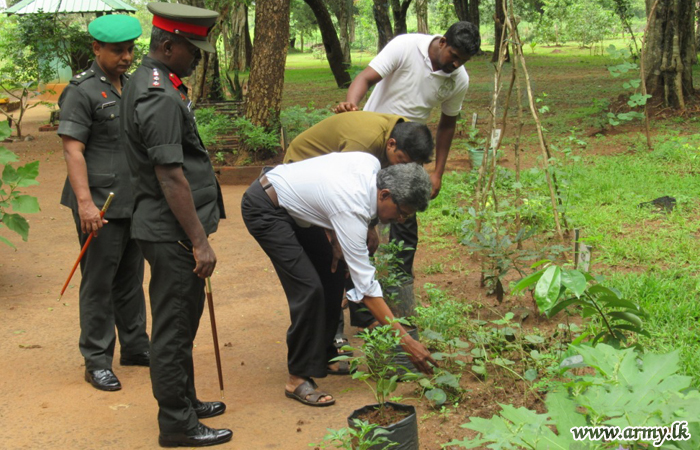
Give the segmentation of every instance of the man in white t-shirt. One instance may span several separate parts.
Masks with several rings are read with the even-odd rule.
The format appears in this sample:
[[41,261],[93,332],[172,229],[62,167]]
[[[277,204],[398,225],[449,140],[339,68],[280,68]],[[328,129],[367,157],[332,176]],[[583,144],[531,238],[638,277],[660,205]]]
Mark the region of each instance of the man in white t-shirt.
[[[405,34],[396,36],[369,64],[354,80],[348,90],[346,101],[339,104],[335,109],[336,113],[359,110],[358,105],[371,86],[375,87],[363,110],[386,113],[397,114],[419,123],[426,123],[434,107],[441,106],[441,115],[436,134],[436,148],[435,169],[431,176],[433,198],[437,196],[441,187],[442,179],[459,112],[470,81],[464,65],[479,50],[481,41],[478,29],[474,24],[462,21],[452,25],[444,35]],[[392,225],[390,238],[404,241],[406,247],[416,248],[418,242],[416,221],[412,220],[402,224]],[[402,268],[407,274],[412,274],[414,250],[398,255],[404,262]]]
[[[337,354],[329,343],[335,332],[342,298],[327,298],[318,269],[303,247],[296,230],[310,225],[333,231],[355,286],[347,292],[348,300],[363,304],[381,324],[389,323],[393,315],[384,301],[381,287],[375,278],[375,269],[371,264],[366,241],[368,228],[374,218],[384,223],[402,221],[428,206],[431,188],[430,178],[422,167],[414,163],[394,165],[380,170],[380,161],[364,151],[327,154],[291,164],[281,165],[263,175],[250,186],[242,198],[242,216],[247,229],[270,258],[283,287],[289,304],[291,324],[287,332],[288,353],[287,358],[289,376],[285,388],[285,395],[309,406],[329,406],[335,403],[335,399],[319,389],[313,379],[328,375],[328,361]],[[395,322],[391,325],[400,332],[402,346],[417,369],[429,374],[436,363],[426,348],[407,334],[401,323]]]

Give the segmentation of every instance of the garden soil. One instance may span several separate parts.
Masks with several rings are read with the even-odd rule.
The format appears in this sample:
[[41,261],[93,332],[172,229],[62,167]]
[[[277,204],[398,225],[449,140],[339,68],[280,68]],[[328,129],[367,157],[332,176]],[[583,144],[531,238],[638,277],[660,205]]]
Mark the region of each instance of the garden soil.
[[[66,174],[60,139],[55,132],[38,132],[38,127],[48,121],[49,110],[41,106],[29,111],[22,128],[34,140],[1,144],[18,154],[22,163],[39,159],[39,185],[23,189],[25,193],[38,197],[42,212],[26,216],[31,226],[28,243],[4,229],[2,234],[16,244],[17,250],[0,245],[0,353],[3,359],[0,380],[0,427],[3,431],[1,449],[157,449],[157,405],[152,395],[148,368],[120,366],[115,360],[114,369],[124,388],[117,392],[98,391],[84,381],[84,363],[78,349],[78,288],[81,276],[77,272],[60,302],[58,294],[80,250],[70,211],[58,203]],[[304,449],[323,438],[327,428],[342,428],[350,412],[375,401],[364,384],[346,377],[329,377],[318,380],[320,387],[338,398],[334,407],[310,408],[283,396],[286,373],[285,333],[290,321],[286,301],[270,261],[246,231],[240,215],[239,203],[246,186],[222,186],[228,217],[210,239],[219,261],[212,282],[224,377],[227,412],[220,417],[202,420],[207,426],[232,428],[233,441],[219,448],[238,449]],[[414,384],[398,388],[406,403],[418,405],[422,448],[436,449],[453,438],[463,438],[465,432],[458,427],[475,409],[496,407],[492,397],[475,398],[452,416],[444,415],[439,419],[418,401]],[[200,400],[220,400],[210,322],[206,308],[195,344],[196,384]],[[477,280],[453,276],[470,285],[457,288],[461,293],[478,288]],[[453,284],[442,276],[438,283]],[[144,289],[149,284],[147,271]]]

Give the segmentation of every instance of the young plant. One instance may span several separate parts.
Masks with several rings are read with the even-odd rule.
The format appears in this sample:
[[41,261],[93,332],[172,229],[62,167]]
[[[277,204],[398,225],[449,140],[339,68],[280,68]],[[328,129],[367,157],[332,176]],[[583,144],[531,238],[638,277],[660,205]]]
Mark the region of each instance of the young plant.
[[[629,92],[631,92],[627,104],[631,108],[629,112],[617,113],[610,112],[606,115],[608,116],[609,125],[616,126],[622,123],[644,118],[644,114],[631,109],[639,107],[644,107],[651,95],[642,95],[638,90],[641,84],[641,79],[638,77],[624,82],[622,87]],[[639,72],[639,66],[633,62],[629,62],[631,55],[629,49],[616,49],[614,45],[610,45],[607,50],[612,57],[621,61],[620,64],[607,67],[611,75],[616,78],[621,76],[629,72]]]
[[[397,388],[399,379],[415,378],[417,376],[408,371],[404,376],[397,375],[397,370],[401,367],[396,367],[393,362],[396,355],[393,350],[401,343],[400,332],[391,325],[395,322],[407,324],[404,319],[394,319],[391,323],[371,329],[367,328],[357,335],[364,341],[361,348],[361,356],[350,357],[346,356],[340,356],[334,359],[335,361],[350,360],[350,370],[353,379],[358,379],[366,383],[372,391],[378,404],[379,415],[384,419],[386,408],[386,401]],[[357,348],[351,350],[356,353]]]
[[404,246],[404,242],[392,240],[384,244],[380,244],[372,259],[376,272],[376,277],[380,284],[384,293],[384,297],[390,307],[395,306],[397,301],[398,288],[407,282],[411,280],[411,276],[402,270],[400,266],[402,262],[398,255],[401,251],[413,249]]
[[324,442],[310,445],[321,449],[332,448],[351,450],[369,450],[380,447],[386,449],[400,445],[391,441],[383,435],[388,433],[388,431],[378,426],[359,419],[354,419],[353,422],[355,426],[342,428],[338,430],[327,429],[328,433],[324,438]]
[[[37,179],[39,162],[35,161],[15,168],[10,163],[18,161],[18,157],[12,152],[0,146],[0,165],[4,166],[0,178],[0,229],[6,227],[21,236],[23,241],[28,241],[29,225],[27,221],[21,214],[34,213],[41,211],[36,197],[21,194],[19,188],[38,184]],[[10,135],[10,129],[6,122],[0,122],[0,142]],[[0,241],[15,249],[15,246],[5,237],[0,236]]]
[[618,290],[604,286],[602,276],[597,279],[588,273],[551,264],[551,261],[545,260],[537,263],[532,268],[542,266],[543,268],[519,281],[512,290],[515,294],[535,285],[534,297],[540,310],[550,318],[570,306],[580,306],[583,318],[598,317],[603,325],[601,330],[597,330],[592,340],[593,345],[603,342],[616,346],[627,344],[626,332],[631,332],[651,337],[644,328],[642,319],[647,315],[640,306],[624,298]]

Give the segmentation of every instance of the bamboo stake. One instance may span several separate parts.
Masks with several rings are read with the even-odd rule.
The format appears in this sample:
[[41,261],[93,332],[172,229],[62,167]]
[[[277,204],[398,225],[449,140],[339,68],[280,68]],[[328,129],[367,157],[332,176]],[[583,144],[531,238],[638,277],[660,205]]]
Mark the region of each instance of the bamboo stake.
[[543,157],[544,171],[550,194],[556,229],[561,241],[565,240],[562,229],[557,205],[558,201],[558,197],[554,187],[556,180],[549,170],[549,160],[551,156],[546,143],[541,123],[535,106],[529,74],[522,50],[522,45],[516,28],[510,15],[513,12],[507,11],[506,18],[507,27],[510,29],[512,38],[515,44],[516,54],[516,58],[522,67],[527,89],[530,110],[536,125],[538,138]]
[[[647,96],[646,81],[646,76],[644,64],[647,32],[652,20],[655,19],[654,13],[659,1],[660,0],[656,0],[650,10],[642,39],[641,45],[640,62],[640,74],[642,95]],[[648,107],[648,101],[645,101],[644,107],[645,127],[647,142],[648,151],[653,151],[650,135],[650,127]]]

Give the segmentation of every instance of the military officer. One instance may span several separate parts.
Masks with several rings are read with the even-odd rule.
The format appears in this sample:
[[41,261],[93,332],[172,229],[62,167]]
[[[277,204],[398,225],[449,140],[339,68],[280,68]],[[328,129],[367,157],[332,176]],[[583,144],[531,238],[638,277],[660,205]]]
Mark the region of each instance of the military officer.
[[158,404],[159,444],[164,447],[215,445],[230,441],[232,430],[208,428],[198,420],[223,414],[226,408],[223,402],[201,402],[196,395],[192,354],[193,344],[204,305],[204,283],[216,266],[216,255],[208,241],[208,235],[215,232],[224,213],[220,190],[207,152],[200,139],[186,88],[181,79],[190,75],[201,58],[200,50],[215,51],[206,37],[219,16],[216,12],[183,4],[149,3],[148,8],[154,15],[149,52],[124,90],[121,123],[135,194],[132,233],[152,269],[149,292],[152,315],[151,376],[153,392]]
[[[74,76],[60,97],[61,119],[58,132],[62,139],[68,174],[60,202],[72,209],[81,247],[92,231],[97,235],[81,262],[82,277],[79,294],[80,328],[79,348],[85,360],[85,379],[98,389],[108,391],[121,390],[121,384],[111,369],[117,330],[121,348],[120,365],[149,366],[149,342],[146,330],[146,316],[143,289],[144,259],[135,241],[130,238],[133,197],[129,181],[129,171],[119,131],[121,95],[133,57],[134,40],[143,33],[137,18],[124,15],[105,15],[89,23],[88,30],[94,40],[92,44],[95,59],[90,69]],[[104,217],[100,218],[100,209],[111,191],[116,196]]]

